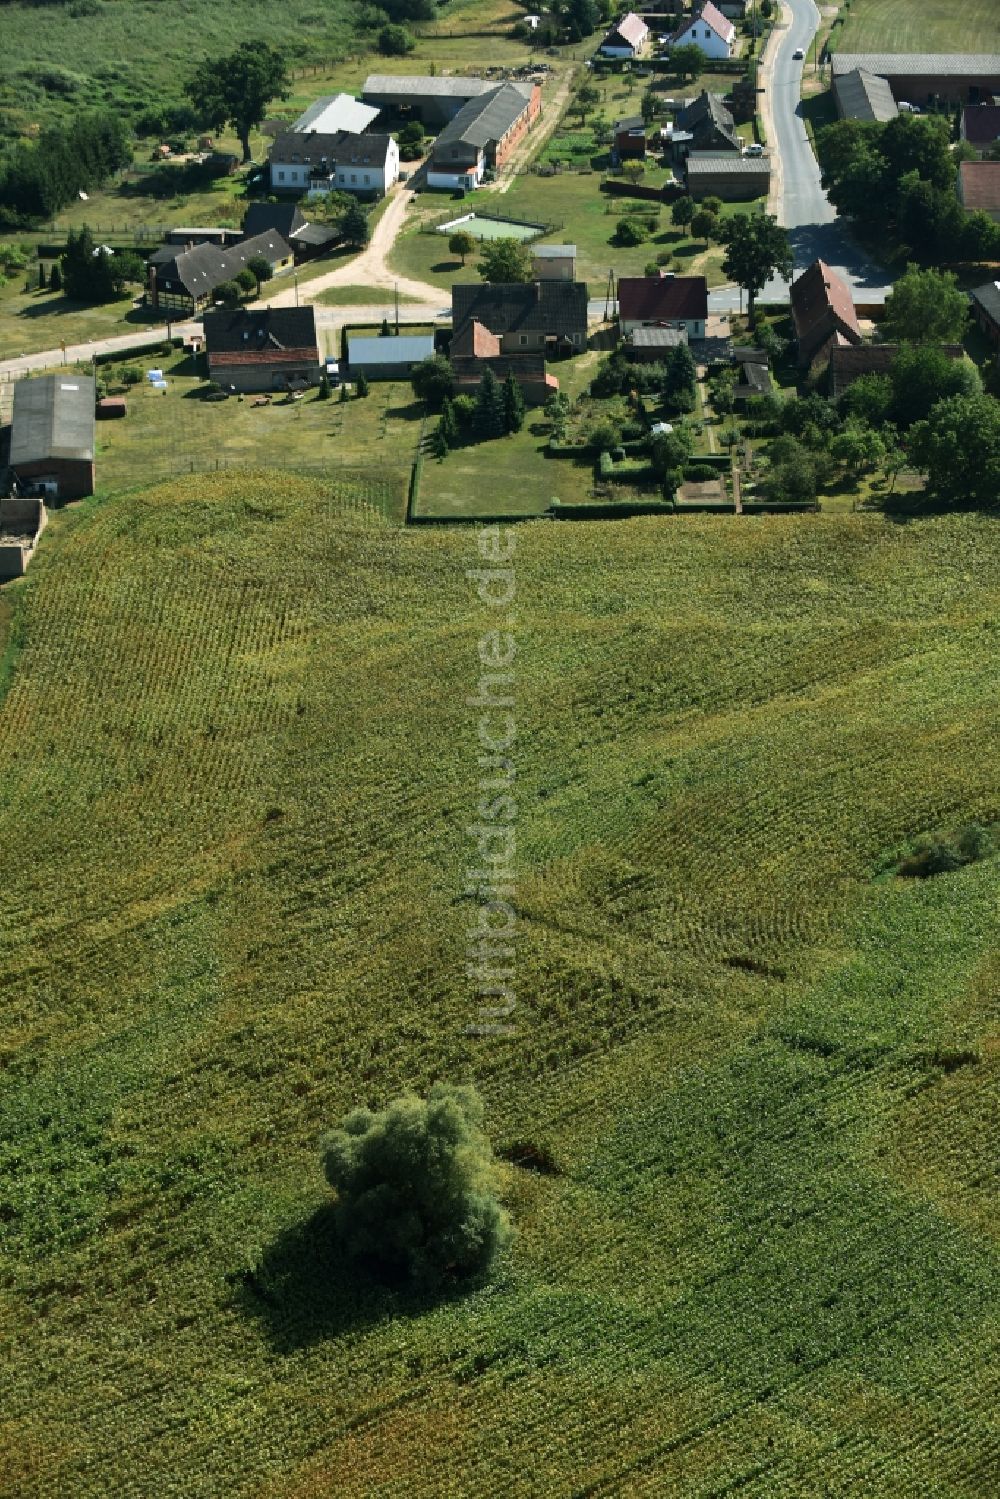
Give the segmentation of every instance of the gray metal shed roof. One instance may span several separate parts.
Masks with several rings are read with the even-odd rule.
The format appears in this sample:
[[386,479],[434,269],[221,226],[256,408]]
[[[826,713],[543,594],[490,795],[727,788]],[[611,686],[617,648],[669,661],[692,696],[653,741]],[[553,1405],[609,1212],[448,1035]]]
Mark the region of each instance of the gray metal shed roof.
[[571,258],[576,256],[577,248],[575,244],[538,244],[531,247],[532,256],[539,259],[558,258]]
[[298,132],[315,131],[319,133],[336,133],[342,131],[361,134],[378,117],[379,109],[363,103],[344,92],[333,96],[325,96],[315,101],[292,125],[292,130]]
[[835,77],[860,69],[879,76],[952,76],[1000,74],[1000,54],[930,53],[878,53],[858,54],[834,52],[832,59],[832,72]]
[[91,377],[67,373],[20,380],[14,386],[12,423],[9,464],[13,468],[53,459],[64,459],[93,462],[95,449],[95,380]]
[[348,363],[353,364],[405,364],[421,361],[432,356],[434,352],[434,334],[420,335],[363,336],[359,337],[348,334]]
[[366,79],[363,90],[363,95],[418,96],[453,98],[471,98],[496,88],[498,83],[474,77],[444,77],[424,75],[387,75],[373,74]]
[[771,170],[770,162],[764,157],[745,157],[735,153],[702,153],[692,152],[687,159],[687,172],[689,176],[726,175],[736,174],[754,176],[770,176]]

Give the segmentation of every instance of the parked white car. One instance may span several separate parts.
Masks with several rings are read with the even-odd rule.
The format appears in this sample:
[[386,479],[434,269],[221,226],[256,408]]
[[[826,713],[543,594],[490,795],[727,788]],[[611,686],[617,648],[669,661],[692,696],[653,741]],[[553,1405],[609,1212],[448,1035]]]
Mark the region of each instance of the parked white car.
[[761,157],[764,153],[764,146],[758,143],[750,143],[744,149],[744,155],[751,157]]
[[793,50],[793,60],[800,60],[804,59],[804,50],[800,47]]

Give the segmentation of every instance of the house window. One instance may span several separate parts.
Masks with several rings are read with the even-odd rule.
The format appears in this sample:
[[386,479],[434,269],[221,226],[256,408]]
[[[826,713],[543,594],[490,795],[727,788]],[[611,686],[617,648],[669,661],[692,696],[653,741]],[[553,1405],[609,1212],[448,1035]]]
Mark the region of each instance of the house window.
[[350,180],[352,184],[356,184],[357,180],[357,174],[353,173],[350,176]]
[[285,180],[285,173],[284,169],[279,169],[277,175],[279,181],[284,182]]
[[523,334],[519,336],[519,341],[521,346],[526,346],[529,340],[527,335]]
[[363,179],[364,185],[370,185],[370,175],[365,172]]

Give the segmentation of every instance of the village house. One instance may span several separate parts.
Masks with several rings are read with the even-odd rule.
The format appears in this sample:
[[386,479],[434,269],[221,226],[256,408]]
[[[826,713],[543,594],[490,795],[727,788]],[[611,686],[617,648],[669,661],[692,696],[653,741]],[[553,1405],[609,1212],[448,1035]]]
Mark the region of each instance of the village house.
[[697,201],[709,196],[715,196],[725,201],[747,201],[768,195],[770,186],[771,164],[766,156],[744,156],[731,152],[701,151],[689,153],[686,160],[687,187],[691,198]]
[[682,329],[689,340],[705,339],[708,313],[708,288],[705,276],[686,277],[668,273],[659,276],[618,278],[619,328],[624,337],[641,328],[660,327]]
[[341,132],[332,135],[289,131],[277,137],[269,150],[268,157],[271,189],[276,192],[318,195],[338,190],[383,197],[399,176],[399,148],[393,136],[385,134],[359,135]]
[[934,101],[951,104],[991,101],[994,94],[1000,92],[1000,54],[849,53],[833,52],[831,64],[834,87],[839,78],[858,70],[880,77],[888,83],[894,100],[924,106]]
[[528,404],[541,405],[560,388],[556,377],[546,373],[544,352],[519,351],[504,353],[502,336],[492,332],[476,318],[470,318],[452,337],[449,354],[457,393],[474,394],[489,368],[501,383],[513,374]]
[[310,307],[238,309],[207,312],[203,319],[209,378],[241,393],[277,391],[316,385],[320,378],[320,359],[314,309]]
[[[840,345],[832,348],[830,354],[828,392],[831,399],[837,399],[860,377],[873,374],[887,375],[899,350],[899,345],[892,343],[878,344]],[[959,360],[965,358],[965,352],[961,344],[937,345],[950,359]]]
[[898,108],[889,85],[885,79],[860,68],[856,68],[850,72],[834,76],[832,84],[832,94],[839,118],[875,122],[886,122],[898,116]]
[[151,308],[196,313],[210,303],[216,288],[234,279],[250,260],[260,256],[267,260],[274,274],[295,264],[292,247],[277,232],[264,232],[225,248],[207,243],[185,247],[165,245],[151,256],[148,263],[148,297]]
[[576,273],[576,246],[572,244],[537,244],[532,246],[533,279],[540,281],[575,281]]
[[19,492],[40,492],[45,499],[62,501],[81,498],[95,492],[95,423],[96,383],[93,377],[65,373],[17,380],[14,387],[8,464]]
[[541,105],[541,89],[533,83],[509,83],[469,100],[441,132],[434,143],[427,167],[427,186],[452,190],[474,188],[482,182],[487,170],[495,170],[503,165],[538,115]]
[[970,294],[973,315],[978,325],[992,342],[1000,347],[1000,280],[994,280],[976,288]]
[[498,84],[476,77],[444,77],[420,75],[390,75],[374,74],[367,77],[362,93],[363,102],[401,119],[416,119],[436,130],[453,119],[470,99],[493,92]]
[[649,327],[641,326],[632,329],[624,338],[623,348],[627,358],[634,363],[645,364],[661,363],[669,349],[689,343],[686,326],[674,327]]
[[731,151],[738,154],[741,150],[741,143],[736,130],[733,115],[722,101],[721,96],[703,90],[677,117],[675,134],[683,138],[680,154],[681,158],[688,151]]
[[962,112],[960,127],[960,138],[974,148],[979,156],[986,154],[1000,153],[1000,105],[990,103],[967,106]]
[[850,288],[843,278],[823,261],[817,259],[791,284],[790,300],[800,365],[809,365],[819,357],[828,359],[831,348],[845,344],[861,344],[862,336]]
[[505,355],[530,351],[552,357],[585,349],[587,344],[587,288],[585,283],[556,280],[542,280],[531,283],[501,284],[457,284],[452,287],[452,307],[453,339],[473,320],[501,339],[500,352]]
[[733,388],[733,398],[738,404],[745,405],[749,400],[771,394],[773,385],[768,365],[768,355],[764,350],[754,347],[739,346],[732,349],[732,359],[738,369],[738,379]]
[[252,238],[265,233],[277,233],[292,247],[296,262],[308,259],[329,249],[341,240],[340,232],[329,225],[311,223],[297,203],[287,202],[275,203],[255,202],[248,207],[243,226],[243,238]]
[[635,59],[641,57],[648,46],[649,38],[649,29],[645,22],[639,15],[629,12],[611,26],[605,35],[598,49],[599,53],[606,57],[621,59]]
[[979,211],[985,213],[995,222],[1000,223],[1000,161],[962,161],[959,167],[958,182],[958,198],[967,213]]
[[646,126],[643,118],[641,114],[622,118],[614,123],[611,150],[611,166],[616,167],[626,160],[644,160],[646,156]]
[[732,21],[722,14],[714,4],[709,1],[698,7],[690,18],[682,23],[671,36],[671,48],[695,44],[711,60],[729,59],[733,55],[736,36],[736,29]]

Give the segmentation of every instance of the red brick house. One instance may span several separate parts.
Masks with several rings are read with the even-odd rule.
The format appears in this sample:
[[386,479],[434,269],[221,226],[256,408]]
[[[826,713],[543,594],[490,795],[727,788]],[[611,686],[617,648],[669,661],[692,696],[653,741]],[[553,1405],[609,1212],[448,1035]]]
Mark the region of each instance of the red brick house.
[[811,364],[827,348],[847,344],[861,344],[862,336],[850,288],[843,278],[818,258],[792,283],[790,295],[792,317],[797,341],[799,362],[803,366]]

